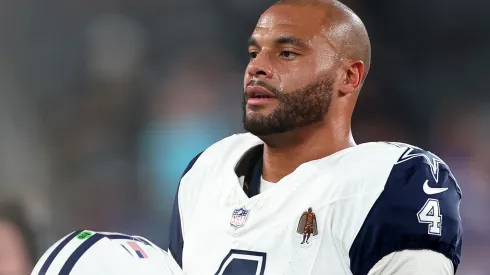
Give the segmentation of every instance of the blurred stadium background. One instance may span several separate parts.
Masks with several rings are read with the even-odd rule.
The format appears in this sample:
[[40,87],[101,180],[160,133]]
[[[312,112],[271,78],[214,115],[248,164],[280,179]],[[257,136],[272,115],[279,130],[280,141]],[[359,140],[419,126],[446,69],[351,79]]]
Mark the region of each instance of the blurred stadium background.
[[[241,117],[242,76],[247,60],[246,41],[260,14],[273,1],[255,0],[83,0],[2,0],[0,7],[0,275],[22,275],[27,273],[14,273],[12,266],[26,266],[57,239],[77,228],[131,233],[146,236],[166,248],[170,209],[180,174],[194,155],[226,135],[242,131]],[[490,274],[490,149],[490,94],[488,88],[490,50],[490,1],[423,0],[345,0],[365,21],[373,44],[373,64],[354,117],[354,134],[357,141],[395,140],[430,149],[449,163],[463,190],[462,215],[465,229],[463,259],[459,274],[466,275]]]

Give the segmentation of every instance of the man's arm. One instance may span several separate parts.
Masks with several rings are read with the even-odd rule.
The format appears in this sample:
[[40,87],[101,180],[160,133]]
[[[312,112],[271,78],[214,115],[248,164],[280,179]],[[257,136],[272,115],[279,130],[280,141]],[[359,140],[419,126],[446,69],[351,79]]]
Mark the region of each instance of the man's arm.
[[[455,272],[460,262],[461,252],[462,229],[459,208],[461,196],[461,191],[449,169],[440,159],[425,151],[418,154],[423,156],[414,157],[405,161],[400,161],[394,166],[383,191],[380,195],[368,214],[353,243],[349,252],[350,266],[354,275],[381,274],[430,274],[426,272],[414,272],[413,268],[420,266],[417,270],[435,270],[432,274],[447,274],[447,261],[451,263]],[[429,263],[427,259],[438,259]],[[398,270],[394,273],[390,273],[389,270]]]
[[[179,187],[175,196],[173,208],[172,212],[170,229],[169,240],[169,251],[172,256],[181,268],[182,266],[182,258],[184,243],[182,228],[182,222],[180,213],[179,198]],[[193,166],[202,153],[201,152],[191,160],[182,175],[181,180],[185,175]]]

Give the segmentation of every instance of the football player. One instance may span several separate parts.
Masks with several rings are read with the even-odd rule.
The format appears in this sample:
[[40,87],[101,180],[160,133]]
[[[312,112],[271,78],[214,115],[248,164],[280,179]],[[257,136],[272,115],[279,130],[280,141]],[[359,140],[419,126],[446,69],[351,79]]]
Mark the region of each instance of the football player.
[[31,275],[132,275],[136,274],[141,275],[183,275],[182,271],[178,265],[168,253],[144,238],[136,236],[130,236],[119,233],[107,233],[88,231],[76,231],[66,236],[57,242],[47,250],[37,263]]
[[187,275],[216,274],[229,275],[278,274],[311,275],[370,274],[398,275],[413,274],[447,275],[456,273],[461,258],[462,229],[459,209],[461,190],[447,165],[434,154],[414,146],[396,143],[375,142],[356,145],[351,132],[351,116],[370,66],[370,42],[363,22],[352,10],[336,0],[283,0],[273,5],[261,15],[249,41],[248,48],[250,59],[244,78],[244,126],[248,133],[231,136],[214,144],[192,160],[181,179],[175,201],[169,251]]

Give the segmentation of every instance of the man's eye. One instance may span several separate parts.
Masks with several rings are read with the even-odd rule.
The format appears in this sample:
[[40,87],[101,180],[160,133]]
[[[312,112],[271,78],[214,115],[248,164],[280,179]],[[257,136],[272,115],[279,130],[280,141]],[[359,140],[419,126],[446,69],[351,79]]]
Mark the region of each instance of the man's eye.
[[281,54],[282,57],[289,60],[292,59],[294,59],[297,55],[297,54],[290,51],[282,51]]
[[259,52],[249,52],[249,57],[252,58],[252,59],[257,57],[258,53]]

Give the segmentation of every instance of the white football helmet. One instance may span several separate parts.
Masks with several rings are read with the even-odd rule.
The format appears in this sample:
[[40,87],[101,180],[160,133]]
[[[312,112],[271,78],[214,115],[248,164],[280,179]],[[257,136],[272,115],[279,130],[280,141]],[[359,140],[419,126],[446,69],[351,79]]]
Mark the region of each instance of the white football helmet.
[[37,263],[31,275],[126,275],[183,275],[182,270],[174,260],[171,255],[143,237],[131,236],[119,233],[105,233],[85,230],[86,231],[76,231],[66,236],[57,242],[46,251]]

